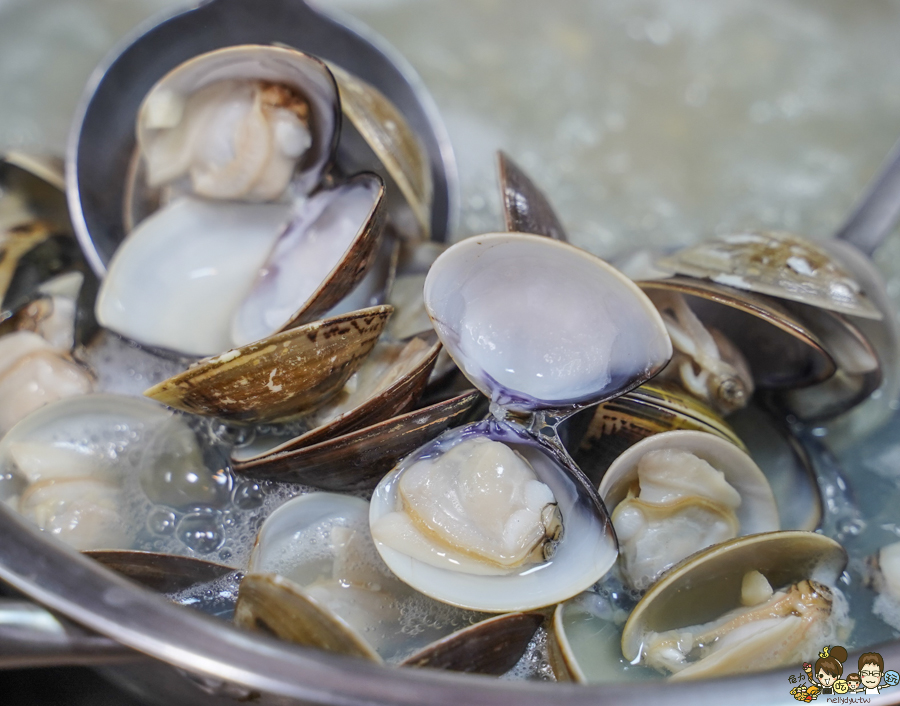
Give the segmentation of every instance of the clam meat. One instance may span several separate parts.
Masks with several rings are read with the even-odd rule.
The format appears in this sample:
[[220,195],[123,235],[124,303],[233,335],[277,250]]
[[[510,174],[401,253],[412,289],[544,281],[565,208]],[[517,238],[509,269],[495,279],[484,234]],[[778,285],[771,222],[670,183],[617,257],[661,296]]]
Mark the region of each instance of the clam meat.
[[431,565],[480,574],[502,573],[551,558],[563,529],[556,500],[551,489],[539,480],[530,464],[510,447],[484,437],[472,437],[434,459],[422,459],[410,466],[398,482],[397,492],[402,504],[400,509],[380,517],[372,526],[373,537],[384,545],[402,550],[406,554]]
[[824,645],[845,639],[849,629],[846,598],[834,585],[846,565],[847,554],[839,544],[822,535],[806,532],[772,532],[741,537],[699,552],[672,569],[650,588],[629,616],[622,634],[622,652],[626,659],[672,675],[673,679],[707,678],[720,675],[760,670],[802,661]]
[[180,508],[215,503],[218,482],[205,464],[192,431],[160,405],[147,400],[100,394],[70,397],[44,407],[22,419],[0,442],[0,498],[46,531],[78,549],[120,549],[130,547],[139,528],[127,512],[126,496],[138,482],[150,499]]
[[648,666],[673,675],[674,679],[700,678],[729,673],[760,670],[800,661],[823,644],[832,644],[836,629],[832,621],[834,597],[830,588],[815,581],[807,580],[774,590],[765,577],[757,571],[750,571],[743,576],[740,607],[709,623],[660,633],[648,633],[644,639],[642,658]]
[[287,190],[298,164],[303,163],[307,188],[316,183],[329,155],[337,130],[336,85],[322,63],[297,51],[276,47],[235,46],[202,55],[180,65],[157,82],[145,98],[138,112],[137,143],[145,164],[148,186],[157,187],[186,178],[193,193],[207,198],[264,201],[276,200]]
[[651,436],[631,447],[610,466],[600,485],[600,494],[612,511],[612,519],[620,545],[620,568],[627,584],[640,591],[647,590],[665,570],[697,551],[742,535],[779,529],[778,513],[773,493],[765,476],[748,455],[729,442],[711,434],[693,431],[671,431]]

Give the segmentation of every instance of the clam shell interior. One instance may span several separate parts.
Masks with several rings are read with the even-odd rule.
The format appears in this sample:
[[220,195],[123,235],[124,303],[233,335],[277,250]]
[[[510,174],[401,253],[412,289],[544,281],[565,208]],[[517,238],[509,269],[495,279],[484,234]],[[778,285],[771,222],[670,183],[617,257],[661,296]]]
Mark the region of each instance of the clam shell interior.
[[633,660],[638,656],[645,631],[659,632],[703,623],[714,619],[740,604],[741,583],[746,572],[752,570],[761,572],[775,589],[806,579],[810,579],[832,586],[846,565],[847,553],[835,540],[815,533],[791,531],[767,533],[738,538],[697,553],[668,572],[646,593],[629,617],[622,635],[622,651],[626,659]]
[[530,610],[559,602],[587,588],[605,574],[615,561],[616,549],[605,515],[575,476],[562,466],[559,460],[538,442],[508,426],[482,422],[447,432],[408,457],[378,484],[370,505],[370,524],[374,525],[381,517],[402,508],[397,490],[401,474],[419,460],[433,458],[474,436],[487,434],[493,441],[501,441],[524,457],[533,468],[539,481],[547,485],[553,493],[562,517],[563,533],[550,560],[535,564],[526,564],[506,573],[474,574],[426,564],[376,539],[376,547],[391,570],[402,580],[426,595],[453,605],[488,612]]
[[477,236],[459,242],[437,258],[425,281],[425,303],[436,330],[454,361],[475,385],[502,406],[516,411],[577,406],[597,402],[635,387],[659,371],[672,355],[671,343],[657,310],[632,282],[597,257],[569,245],[540,236],[514,233]]

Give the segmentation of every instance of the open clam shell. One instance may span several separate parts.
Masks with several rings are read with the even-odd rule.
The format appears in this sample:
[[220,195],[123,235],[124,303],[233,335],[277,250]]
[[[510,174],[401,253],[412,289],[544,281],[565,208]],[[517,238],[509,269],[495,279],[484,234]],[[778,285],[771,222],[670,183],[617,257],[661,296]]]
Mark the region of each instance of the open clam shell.
[[[746,452],[718,436],[698,431],[671,431],[649,436],[628,449],[609,467],[600,484],[599,492],[611,515],[619,538],[621,568],[628,584],[641,590],[653,584],[660,574],[689,555],[721,539],[779,530],[779,518],[775,499],[766,477]],[[717,483],[706,477],[702,489],[696,486],[700,479],[691,477],[683,466],[676,467],[673,454],[687,453],[705,462],[721,475]],[[667,488],[664,500],[644,501],[644,488],[639,482],[639,466],[648,453],[657,458],[650,484]],[[658,466],[660,453],[669,455],[664,462],[672,468],[663,476]],[[627,501],[630,510],[623,514],[616,512]],[[738,503],[730,512],[728,503],[734,501]]]
[[433,196],[433,186],[430,165],[425,151],[404,117],[390,101],[376,88],[334,64],[329,65],[339,89],[341,107],[349,122],[375,154],[404,197],[420,230],[423,239],[429,239],[431,228],[431,207]]
[[305,414],[324,402],[342,387],[374,346],[392,310],[389,306],[379,306],[298,327],[198,363],[182,373],[147,390],[146,395],[167,405],[197,414],[215,416],[242,423],[283,420]]
[[360,283],[374,263],[385,222],[384,185],[379,176],[364,172],[331,189],[319,191],[298,207],[295,216],[276,241],[235,317],[232,332],[234,340],[242,344],[316,319],[336,305]]
[[736,288],[757,292],[863,318],[880,319],[883,315],[872,303],[851,273],[828,252],[807,239],[786,232],[749,232],[725,236],[681,250],[658,261],[657,266],[672,273],[707,279]]
[[[670,570],[647,592],[632,612],[623,630],[621,645],[624,657],[634,664],[641,654],[649,635],[706,623],[741,605],[742,583],[747,572],[758,571],[775,590],[801,581],[811,580],[832,587],[847,563],[847,552],[834,540],[819,534],[804,532],[775,532],[739,538],[710,548],[696,554]],[[772,666],[761,661],[743,659],[743,668]],[[733,670],[723,669],[719,674]]]
[[365,639],[359,630],[355,629],[333,611],[306,594],[296,583],[276,574],[262,574],[248,573],[242,581],[235,611],[235,621],[239,625],[269,633],[288,641],[346,655],[365,658],[379,663],[383,661],[379,654]]
[[[232,451],[232,460],[239,464],[251,463],[270,456],[312,445],[383,421],[410,408],[421,395],[438,355],[441,346],[432,332],[431,338],[434,342],[429,347],[423,339],[415,338],[406,344],[398,343],[378,343],[356,372],[356,390],[343,391],[312,418],[317,425],[304,433],[289,439],[267,436],[257,437],[252,443]],[[360,396],[360,388],[373,391],[366,397]],[[412,351],[404,356],[406,350]]]
[[[387,660],[406,666],[421,666],[496,674],[508,670],[520,658],[544,616],[516,614],[501,616],[451,632],[453,623],[470,622],[481,617],[434,604],[394,580],[368,544],[365,519],[368,504],[357,498],[321,493],[294,499],[273,512],[263,525],[251,556],[248,573],[241,585],[235,617],[238,624],[270,632],[297,643],[381,662]],[[392,635],[405,607],[415,604],[418,610],[441,610],[441,623],[418,631],[411,643],[418,648],[408,656],[409,644],[401,644]]]
[[704,324],[711,325],[720,331],[740,350],[745,352],[756,386],[763,388],[796,387],[819,382],[833,375],[837,365],[823,343],[803,321],[770,298],[714,282],[683,277],[673,277],[665,279],[640,281],[639,285],[653,300],[655,291],[676,293],[685,296],[691,308]]
[[574,427],[581,415],[590,414],[591,418],[573,455],[575,461],[591,480],[598,483],[604,472],[625,450],[646,437],[663,432],[679,430],[695,430],[715,434],[743,449],[743,442],[731,427],[711,407],[687,394],[681,388],[670,383],[658,383],[654,380],[616,398],[600,404],[593,412],[582,412],[571,420]]
[[508,231],[544,235],[553,239],[568,242],[568,238],[563,227],[549,201],[543,193],[511,158],[502,151],[498,151],[498,158],[501,194],[503,200],[505,223]]
[[[305,194],[317,184],[335,149],[340,128],[340,106],[336,84],[324,62],[296,50],[268,45],[243,45],[223,48],[196,56],[175,68],[158,81],[145,97],[138,112],[137,127],[138,148],[150,165],[151,181],[159,183],[164,182],[163,176],[173,172],[172,163],[177,163],[191,151],[187,146],[192,131],[179,129],[189,98],[221,81],[253,81],[294,90],[307,104],[311,145],[302,153],[302,159],[292,181],[293,187]],[[274,130],[272,140],[278,142],[280,130]],[[278,145],[292,151],[295,145]],[[294,171],[292,163],[286,176]]]
[[[125,482],[137,475],[141,483],[145,477],[190,475],[196,488],[209,479],[210,473],[203,464],[193,432],[162,406],[149,400],[105,394],[92,394],[68,398],[43,407],[19,422],[0,442],[0,497],[65,542],[80,549],[121,549],[129,547],[139,528],[123,511]],[[147,453],[161,430],[170,435],[186,434],[187,452],[180,455],[172,453],[161,458]]]
[[499,233],[467,238],[448,249],[434,263],[425,282],[425,303],[439,337],[466,377],[496,403],[515,413],[544,409],[572,410],[607,399],[640,385],[661,370],[672,355],[672,346],[659,313],[636,285],[600,259],[570,245],[540,236],[517,233]]
[[[615,540],[604,508],[584,477],[559,450],[540,441],[523,430],[503,423],[489,420],[446,432],[408,457],[378,484],[371,503],[370,522],[377,549],[391,570],[402,580],[426,595],[453,605],[488,612],[526,611],[553,604],[572,596],[596,582],[614,564],[616,553]],[[543,548],[543,560],[515,562],[502,567],[469,555],[470,549],[458,543],[451,546],[417,533],[415,520],[409,520],[401,487],[404,475],[417,467],[438,474],[439,465],[428,468],[446,454],[462,449],[465,444],[498,442],[527,462],[537,480],[552,492],[562,530],[551,533],[543,509],[540,517],[553,547],[552,554]],[[452,505],[458,495],[463,509],[473,503],[465,494],[476,490],[459,479],[455,492],[452,487],[453,475],[446,473],[449,488],[436,484],[431,502],[440,504],[444,500]],[[460,522],[465,522],[467,513],[461,508],[458,514]],[[496,512],[498,522],[503,522],[503,513],[498,505]],[[443,497],[445,492],[456,493],[453,499]],[[493,470],[483,471],[487,477]]]
[[189,196],[176,199],[141,223],[116,250],[96,302],[97,317],[102,325],[141,343],[193,355],[209,355],[257,340],[309,320],[332,307],[355,287],[373,263],[383,226],[383,184],[375,174],[361,174],[334,188],[320,191],[294,208],[289,204],[207,200]]
[[472,390],[461,395],[393,417],[385,421],[308,446],[278,451],[254,459],[240,460],[240,448],[232,455],[235,473],[251,477],[299,483],[326,490],[345,491],[375,487],[384,475],[402,458],[446,430],[463,423],[482,395]]

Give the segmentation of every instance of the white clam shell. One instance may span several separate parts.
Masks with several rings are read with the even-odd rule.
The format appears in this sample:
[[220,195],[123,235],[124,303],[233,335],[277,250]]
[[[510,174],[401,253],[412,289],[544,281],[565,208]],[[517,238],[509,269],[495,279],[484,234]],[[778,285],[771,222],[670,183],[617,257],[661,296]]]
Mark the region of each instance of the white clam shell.
[[290,206],[286,204],[257,204],[234,202],[212,202],[190,196],[175,201],[146,219],[126,238],[113,257],[97,298],[96,315],[101,325],[140,343],[196,356],[213,355],[234,347],[231,332],[233,314],[250,288],[289,217]]
[[472,574],[427,564],[381,542],[376,538],[376,547],[390,569],[402,580],[428,596],[456,606],[488,612],[524,611],[558,603],[588,588],[607,572],[615,561],[616,549],[604,512],[576,475],[564,468],[559,460],[545,447],[522,431],[490,421],[473,424],[447,432],[408,457],[378,484],[370,505],[370,527],[382,517],[400,508],[397,488],[401,474],[418,460],[435,456],[476,435],[486,435],[513,448],[532,465],[539,481],[551,488],[562,518],[563,532],[551,560],[536,564],[526,564],[505,574]]
[[578,248],[540,236],[517,233],[495,233],[465,239],[448,249],[434,262],[425,282],[425,304],[438,334],[453,359],[473,383],[496,402],[513,411],[582,406],[615,396],[649,379],[663,367],[672,355],[671,343],[657,310],[636,285],[602,260]]

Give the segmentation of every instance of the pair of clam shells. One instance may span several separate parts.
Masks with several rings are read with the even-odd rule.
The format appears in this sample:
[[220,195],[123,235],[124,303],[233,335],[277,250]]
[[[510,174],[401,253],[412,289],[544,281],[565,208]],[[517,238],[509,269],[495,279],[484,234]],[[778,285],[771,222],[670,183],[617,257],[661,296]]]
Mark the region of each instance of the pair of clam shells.
[[[823,642],[844,638],[847,626],[834,587],[847,562],[847,552],[835,541],[822,535],[798,530],[749,535],[701,551],[673,567],[644,595],[628,617],[621,634],[621,654],[632,666],[616,676],[619,680],[644,679],[635,667],[647,661],[646,651],[659,635],[680,634],[688,645],[692,635],[742,614],[735,624],[744,624],[745,636],[705,660],[690,664],[673,678],[703,678],[759,670],[796,663],[822,647]],[[595,594],[585,594],[556,607],[549,643],[551,661],[558,679],[587,683],[611,680],[611,667],[620,660],[618,620]],[[795,591],[805,603],[793,605],[793,623],[773,621],[774,612],[755,616],[752,609],[763,596],[753,596],[751,585],[761,576],[774,591]],[[751,626],[760,626],[755,632],[748,631]]]
[[713,326],[745,354],[755,383],[775,399],[779,406],[807,421],[831,419],[865,400],[883,381],[884,361],[892,361],[896,347],[896,327],[873,301],[885,303],[884,286],[870,261],[850,247],[838,242],[818,244],[784,232],[734,234],[688,248],[657,260],[656,266],[670,276],[639,282],[641,287],[660,302],[673,295],[683,297],[706,326]]
[[376,546],[392,572],[421,592],[453,605],[491,612],[532,609],[554,604],[588,587],[608,571],[616,556],[615,542],[605,510],[591,485],[562,448],[553,426],[542,420],[566,415],[640,385],[659,371],[671,355],[671,345],[656,311],[631,282],[601,260],[562,242],[531,234],[499,233],[469,238],[448,249],[432,265],[425,282],[425,306],[443,344],[466,377],[491,399],[493,416],[484,422],[449,431],[413,453],[381,481],[372,499],[371,521],[374,528],[387,515],[403,510],[404,502],[398,493],[404,475],[417,464],[440,463],[441,457],[457,447],[485,438],[511,448],[530,465],[537,481],[551,490],[564,527],[550,558],[536,564],[525,563],[502,570],[470,571],[426,563],[376,533]]

